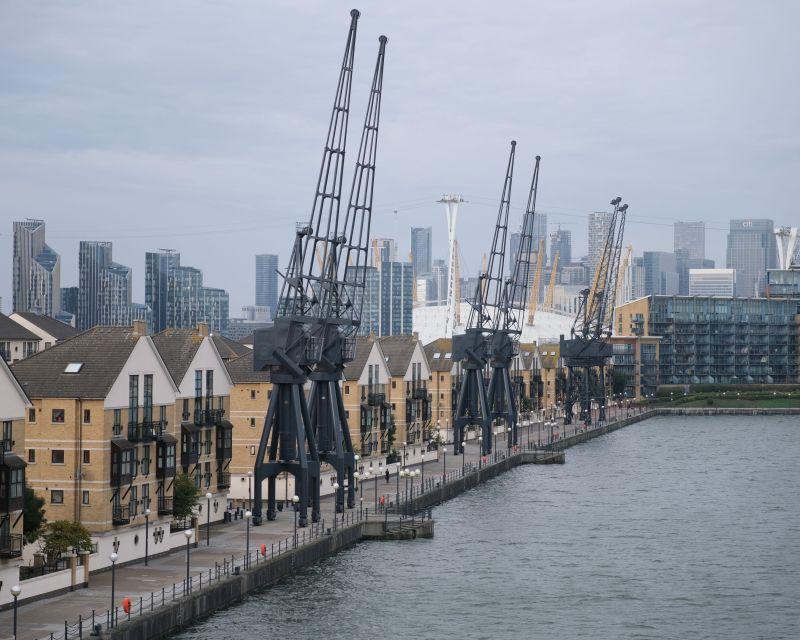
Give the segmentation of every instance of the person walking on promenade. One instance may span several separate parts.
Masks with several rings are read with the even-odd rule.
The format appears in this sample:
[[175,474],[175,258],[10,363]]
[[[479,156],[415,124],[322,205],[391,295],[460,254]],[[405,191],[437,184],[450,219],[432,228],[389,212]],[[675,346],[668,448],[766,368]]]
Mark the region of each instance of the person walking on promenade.
[[385,478],[387,485],[389,482],[390,478],[390,474],[388,466],[388,464],[385,470]]

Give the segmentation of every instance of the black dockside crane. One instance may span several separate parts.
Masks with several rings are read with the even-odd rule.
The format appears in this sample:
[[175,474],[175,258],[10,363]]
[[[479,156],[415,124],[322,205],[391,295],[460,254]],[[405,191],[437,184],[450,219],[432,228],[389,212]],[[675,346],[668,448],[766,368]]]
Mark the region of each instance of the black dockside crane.
[[[354,358],[355,338],[360,322],[369,243],[386,40],[381,37],[346,215],[341,219],[340,210],[358,11],[353,9],[310,220],[297,227],[289,261],[273,326],[256,332],[254,343],[254,369],[270,372],[272,391],[254,469],[253,521],[257,526],[262,520],[262,483],[267,480],[267,520],[276,519],[276,478],[281,472],[293,475],[298,503],[298,526],[307,526],[309,506],[313,523],[320,520],[320,463],[329,463],[336,471],[339,486],[335,500],[337,512],[343,510],[347,484],[347,504],[354,506],[354,476],[355,458],[339,386],[345,363]],[[307,401],[304,388],[309,380],[311,388]]]
[[567,370],[564,404],[564,424],[571,424],[574,418],[573,407],[576,402],[580,403],[579,420],[587,424],[592,424],[592,400],[598,401],[598,421],[605,421],[606,397],[605,371],[613,354],[613,348],[610,339],[612,333],[614,309],[619,277],[619,265],[628,205],[622,203],[621,197],[616,197],[610,203],[613,209],[600,260],[597,266],[591,287],[580,292],[579,307],[571,331],[570,339],[560,338],[560,355]]

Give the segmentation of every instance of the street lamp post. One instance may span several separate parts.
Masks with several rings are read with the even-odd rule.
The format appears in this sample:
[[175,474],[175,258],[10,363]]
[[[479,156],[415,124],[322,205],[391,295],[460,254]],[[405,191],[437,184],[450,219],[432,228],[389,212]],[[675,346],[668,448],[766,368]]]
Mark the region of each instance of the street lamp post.
[[374,495],[375,505],[374,509],[377,514],[378,508],[378,475],[380,475],[376,472],[373,476],[374,480]]
[[148,566],[149,554],[149,517],[151,512],[149,508],[145,508],[144,513],[146,524],[145,547],[145,566]]
[[465,474],[465,453],[466,441],[462,441],[461,445],[462,447],[462,478]]
[[246,551],[245,568],[247,569],[249,566],[250,530],[250,521],[252,517],[252,512],[249,510],[247,510],[244,515],[246,522]]
[[298,508],[299,498],[297,495],[293,495],[292,500],[293,507],[294,513],[294,548],[297,549],[297,530]]
[[187,590],[190,590],[191,585],[190,582],[190,541],[194,532],[190,529],[184,530],[184,535],[186,539],[186,580]]
[[443,472],[442,476],[443,480],[443,484],[446,480],[446,446],[442,445],[441,449],[443,457]]
[[248,501],[247,510],[252,510],[252,482],[253,474],[252,470],[248,470]]
[[512,443],[512,427],[508,425],[507,430],[507,450],[509,456],[510,454]]
[[399,511],[399,481],[402,474],[402,470],[400,464],[401,463],[397,463],[396,486],[396,505]]
[[360,520],[363,519],[363,497],[360,497],[360,507],[359,518]]
[[13,640],[17,640],[17,622],[18,598],[21,593],[22,589],[19,585],[15,585],[11,587],[11,592],[14,599],[13,606],[13,634],[12,636]]
[[333,485],[334,493],[334,531],[337,527],[337,517],[338,519],[336,508],[336,504],[338,493],[339,485],[336,480]]
[[213,495],[208,491],[205,496],[207,500],[207,546],[210,546],[210,518],[211,516],[210,501]]
[[116,552],[112,552],[109,557],[112,564],[112,574],[111,597],[111,605],[110,609],[111,617],[111,625],[113,628],[115,621],[115,565],[118,558],[118,554]]
[[483,438],[482,434],[478,436],[479,448],[479,469],[482,465],[482,462],[484,453],[483,444],[482,442]]

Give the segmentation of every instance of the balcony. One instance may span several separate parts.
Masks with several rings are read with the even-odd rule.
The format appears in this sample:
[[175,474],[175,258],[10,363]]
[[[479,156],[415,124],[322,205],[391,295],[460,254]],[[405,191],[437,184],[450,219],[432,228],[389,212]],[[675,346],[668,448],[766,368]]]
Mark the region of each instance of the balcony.
[[22,556],[23,542],[23,534],[18,534],[7,533],[0,538],[0,557],[5,558],[14,558]]
[[372,387],[369,392],[367,396],[367,402],[369,406],[373,407],[377,407],[381,406],[386,403],[386,395],[382,385],[379,387]]
[[155,437],[155,423],[151,421],[144,421],[139,423],[129,423],[128,428],[128,440],[131,442],[139,442],[148,443],[153,441]]
[[131,518],[130,507],[128,506],[113,506],[112,509],[112,523],[114,526],[121,525],[125,525],[130,523]]
[[429,400],[429,395],[426,387],[415,387],[412,392],[412,398],[415,400]]
[[158,498],[158,515],[168,515],[172,514],[173,510],[173,497],[162,497],[164,496]]
[[217,489],[225,489],[230,488],[231,484],[231,474],[228,472],[217,472]]

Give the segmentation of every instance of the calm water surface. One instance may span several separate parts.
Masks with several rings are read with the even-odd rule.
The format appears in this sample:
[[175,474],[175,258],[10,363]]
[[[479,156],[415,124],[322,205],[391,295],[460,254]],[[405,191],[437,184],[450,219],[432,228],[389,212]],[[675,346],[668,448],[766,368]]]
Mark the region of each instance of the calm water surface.
[[249,639],[488,638],[800,638],[800,470],[800,420],[788,417],[749,417],[656,418],[568,450],[565,466],[519,468],[436,509],[436,538],[425,541],[363,543],[219,613],[175,637],[182,639]]

